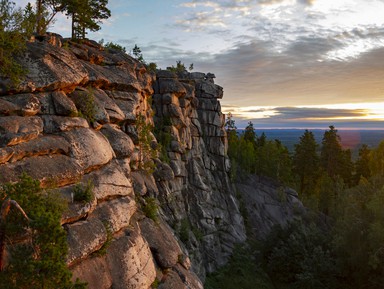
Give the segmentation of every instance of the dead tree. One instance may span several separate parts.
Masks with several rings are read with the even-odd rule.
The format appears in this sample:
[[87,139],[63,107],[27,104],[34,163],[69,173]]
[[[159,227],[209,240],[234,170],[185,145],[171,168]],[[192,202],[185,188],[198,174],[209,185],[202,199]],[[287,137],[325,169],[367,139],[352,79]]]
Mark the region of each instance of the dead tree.
[[15,200],[11,200],[10,198],[6,198],[3,203],[0,210],[0,271],[1,273],[4,269],[5,264],[4,263],[5,248],[6,242],[6,218],[9,213],[12,206],[18,210],[23,216],[27,221],[31,221],[27,215],[21,207]]

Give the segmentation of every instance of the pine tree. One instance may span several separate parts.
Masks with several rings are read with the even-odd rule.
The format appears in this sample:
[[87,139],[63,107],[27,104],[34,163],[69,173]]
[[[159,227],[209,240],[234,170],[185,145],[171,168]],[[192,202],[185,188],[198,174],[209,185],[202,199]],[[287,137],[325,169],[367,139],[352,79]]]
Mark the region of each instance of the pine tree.
[[323,168],[332,179],[335,179],[338,174],[339,176],[340,170],[340,166],[342,158],[342,147],[340,142],[340,138],[334,126],[329,126],[330,130],[326,131],[323,136],[322,143],[321,154],[320,158],[321,160],[321,164]]
[[66,7],[67,15],[72,18],[72,39],[84,39],[86,35],[86,30],[97,31],[101,29],[100,24],[103,19],[108,19],[111,15],[111,11],[107,8],[108,0],[66,0]]
[[371,175],[371,171],[369,165],[370,155],[371,151],[368,146],[369,145],[363,144],[359,150],[358,158],[355,164],[355,184],[358,184],[360,180],[362,177],[368,179]]
[[250,142],[255,145],[256,143],[256,134],[254,128],[253,123],[250,121],[245,129],[244,136],[244,138],[245,140]]
[[309,194],[319,174],[320,162],[317,152],[318,145],[316,141],[312,132],[305,130],[304,134],[300,138],[300,142],[295,145],[295,151],[293,157],[293,171],[299,178],[299,191],[300,195]]
[[26,32],[27,23],[23,17],[23,12],[21,8],[17,9],[15,7],[15,3],[8,0],[0,0],[0,77],[3,80],[0,84],[3,89],[7,86],[19,84],[21,78],[25,73],[22,66],[14,59],[23,52],[26,46]]

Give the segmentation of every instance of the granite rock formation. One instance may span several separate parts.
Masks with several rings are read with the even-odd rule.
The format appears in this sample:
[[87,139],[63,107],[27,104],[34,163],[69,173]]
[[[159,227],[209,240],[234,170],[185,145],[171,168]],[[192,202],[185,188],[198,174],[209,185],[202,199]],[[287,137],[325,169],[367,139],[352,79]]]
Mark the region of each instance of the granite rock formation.
[[[226,263],[235,245],[246,240],[245,229],[234,187],[228,176],[230,165],[227,155],[227,139],[219,100],[223,95],[223,89],[214,83],[214,74],[162,71],[150,73],[142,63],[119,51],[105,49],[93,41],[85,41],[80,44],[55,35],[27,44],[27,51],[20,61],[28,72],[21,85],[11,88],[0,96],[0,182],[16,182],[20,174],[25,173],[40,181],[43,187],[55,185],[68,202],[68,209],[62,217],[62,225],[67,232],[69,248],[67,262],[74,276],[89,283],[89,288],[123,288],[148,289],[157,278],[160,288],[187,288],[194,289],[203,288],[202,282],[207,272],[212,272]],[[74,201],[74,194],[77,188],[86,188],[90,183],[93,189],[92,200],[85,202]],[[145,141],[149,142],[144,146],[139,126],[155,126],[154,134],[148,131]],[[159,212],[155,219],[146,213],[146,208],[151,202]]]

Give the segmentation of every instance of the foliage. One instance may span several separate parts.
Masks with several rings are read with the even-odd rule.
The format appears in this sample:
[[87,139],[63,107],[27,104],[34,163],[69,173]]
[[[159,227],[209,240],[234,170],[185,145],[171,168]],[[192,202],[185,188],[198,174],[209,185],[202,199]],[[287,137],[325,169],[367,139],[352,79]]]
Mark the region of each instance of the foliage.
[[211,289],[231,289],[235,288],[250,289],[270,289],[274,288],[269,278],[257,264],[254,258],[254,253],[253,255],[247,245],[243,247],[239,245],[240,246],[235,247],[234,252],[227,265],[224,266],[214,273],[207,276],[204,286],[204,288]]
[[263,258],[267,272],[273,277],[273,281],[278,287],[282,284],[288,284],[290,288],[330,288],[334,283],[335,260],[331,257],[330,238],[326,231],[322,230],[314,223],[306,224],[300,221],[291,223],[286,229],[278,227],[270,235],[266,241],[263,251]]
[[143,204],[142,209],[146,217],[150,218],[151,219],[156,222],[158,222],[158,205],[156,199],[157,198],[149,197],[145,197],[144,200]]
[[349,184],[352,179],[352,171],[351,152],[348,150],[343,150],[341,145],[340,138],[334,126],[329,126],[330,130],[325,131],[323,138],[320,159],[322,167],[332,179],[335,179],[337,176],[342,177],[345,182]]
[[170,148],[171,140],[172,142],[171,129],[172,123],[170,117],[163,117],[157,125],[155,126],[154,131],[155,136],[160,146],[159,148],[160,154],[160,160],[169,164],[170,160],[168,156],[168,149]]
[[79,202],[88,203],[92,201],[94,197],[93,188],[94,188],[93,184],[90,180],[85,184],[78,184],[74,186],[73,193],[73,200],[77,202]]
[[121,45],[117,43],[112,42],[108,42],[104,44],[104,39],[101,39],[99,42],[105,49],[110,50],[115,50],[126,53],[126,48]]
[[300,138],[300,143],[295,145],[295,151],[293,157],[293,171],[299,178],[299,195],[309,195],[318,177],[319,173],[319,166],[320,168],[319,158],[317,154],[317,149],[318,145],[315,140],[313,133],[307,130],[306,130]]
[[[177,61],[176,62],[176,66],[172,65],[171,67],[167,67],[167,70],[177,73],[183,72],[187,70],[185,64],[183,63],[179,60]],[[194,63],[190,64],[189,69],[189,70],[193,70],[193,64]]]
[[257,174],[267,176],[288,184],[292,181],[291,160],[289,153],[286,147],[282,145],[280,141],[276,140],[273,141],[267,140],[265,134],[262,134],[261,137],[257,137],[252,122],[249,122],[243,135],[237,135],[235,123],[230,113],[228,115],[225,126],[226,126],[228,138],[228,155],[231,161],[231,179],[237,179],[248,174]]
[[101,25],[102,20],[107,19],[111,16],[111,11],[107,8],[108,0],[64,0],[66,5],[66,13],[72,20],[72,39],[84,39],[86,35],[86,30],[93,31],[97,31],[101,29],[100,23]]
[[93,255],[98,256],[102,256],[106,255],[107,251],[107,250],[111,244],[113,239],[113,234],[110,225],[109,226],[108,222],[103,222],[103,224],[106,230],[107,234],[107,238],[106,240],[100,249],[92,254]]
[[141,62],[145,62],[143,56],[140,46],[139,48],[136,43],[132,50],[132,53],[133,55],[137,60]]
[[69,0],[37,0],[36,3],[35,19],[36,23],[35,32],[39,35],[44,35],[46,32],[50,24],[54,23],[54,17],[59,13],[64,11],[67,7]]
[[24,14],[22,8],[16,9],[15,7],[15,3],[8,0],[1,0],[0,3],[0,77],[4,78],[10,82],[8,85],[16,85],[20,83],[21,78],[25,76],[26,72],[21,65],[17,62],[16,58],[22,54],[26,47],[26,39],[30,30],[29,18],[24,18]]
[[6,184],[1,187],[0,192],[0,201],[7,197],[17,201],[27,214],[30,219],[29,223],[18,213],[11,211],[7,219],[5,231],[9,240],[20,238],[22,236],[29,235],[30,241],[10,245],[12,260],[2,273],[0,271],[0,288],[14,289],[30,288],[85,288],[85,284],[80,283],[72,284],[70,271],[66,268],[66,261],[67,247],[66,234],[60,224],[61,216],[64,209],[65,209],[64,202],[56,193],[42,190],[38,181],[34,180],[28,176],[22,175],[19,182],[14,184]]
[[97,120],[95,119],[96,115],[96,103],[94,94],[90,88],[87,93],[82,94],[81,98],[82,96],[81,102],[79,102],[79,111],[78,109],[79,116],[85,118],[89,123],[93,123]]
[[147,123],[143,115],[138,115],[136,119],[136,130],[138,135],[139,145],[138,145],[140,153],[140,159],[139,168],[149,173],[153,172],[154,168],[154,163],[152,159],[156,158],[158,154],[157,146],[155,148],[153,143],[154,137],[152,134],[153,126],[149,123]]
[[180,221],[179,234],[180,239],[183,243],[187,243],[189,239],[189,234],[191,230],[190,224],[188,219],[186,218],[185,218]]

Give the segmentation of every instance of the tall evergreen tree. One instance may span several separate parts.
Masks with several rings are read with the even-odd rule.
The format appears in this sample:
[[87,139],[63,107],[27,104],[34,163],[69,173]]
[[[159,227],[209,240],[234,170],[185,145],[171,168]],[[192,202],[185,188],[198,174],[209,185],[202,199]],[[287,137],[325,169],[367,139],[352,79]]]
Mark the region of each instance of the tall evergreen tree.
[[300,195],[309,194],[319,174],[320,160],[317,151],[318,145],[316,141],[312,132],[305,130],[304,134],[300,138],[300,142],[295,145],[295,151],[293,157],[293,171],[299,178],[299,189]]
[[335,179],[337,175],[340,175],[340,165],[342,161],[342,147],[340,142],[340,138],[334,126],[329,126],[329,130],[325,131],[324,136],[323,134],[321,153],[320,160],[321,158],[321,164],[323,168],[331,178]]
[[244,140],[248,141],[255,145],[256,139],[256,134],[254,128],[253,123],[250,121],[245,129],[244,136]]
[[2,80],[1,86],[3,89],[11,84],[17,84],[22,76],[24,75],[24,71],[20,64],[15,59],[16,56],[21,54],[25,48],[27,32],[27,23],[23,17],[23,12],[21,8],[15,8],[15,3],[8,0],[0,0],[0,77]]
[[54,17],[59,13],[64,11],[67,7],[67,0],[36,0],[36,27],[35,32],[39,35],[43,35],[47,30],[50,24],[54,21]]
[[367,179],[371,176],[371,170],[369,166],[371,149],[370,151],[368,145],[364,144],[363,144],[359,150],[358,158],[355,164],[355,184],[358,184],[361,178],[363,177]]
[[86,34],[86,30],[97,31],[101,29],[100,25],[102,20],[110,17],[112,12],[107,8],[108,0],[65,0],[67,4],[67,13],[72,19],[72,39],[84,39]]

